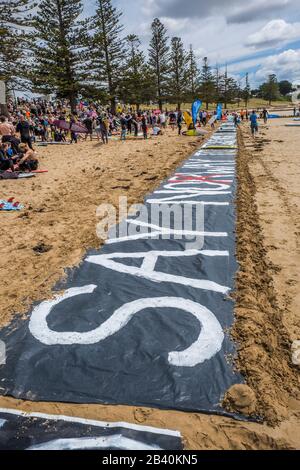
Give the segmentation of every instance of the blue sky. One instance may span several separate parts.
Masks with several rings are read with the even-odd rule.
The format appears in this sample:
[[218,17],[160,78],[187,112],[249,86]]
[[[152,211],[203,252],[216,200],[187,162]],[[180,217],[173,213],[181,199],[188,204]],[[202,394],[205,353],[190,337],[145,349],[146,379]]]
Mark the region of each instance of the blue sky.
[[[191,43],[195,50],[200,64],[203,57],[208,56],[211,66],[228,64],[228,70],[235,77],[243,81],[245,74],[249,73],[251,85],[254,87],[263,81],[268,74],[276,73],[279,79],[287,79],[300,82],[300,0],[188,0],[113,0],[113,2],[123,13],[124,34],[134,33],[139,35],[146,51],[150,37],[150,25],[153,17],[159,17],[167,27],[169,36],[181,36],[187,49]],[[84,0],[86,12],[93,13],[95,9],[95,0]]]

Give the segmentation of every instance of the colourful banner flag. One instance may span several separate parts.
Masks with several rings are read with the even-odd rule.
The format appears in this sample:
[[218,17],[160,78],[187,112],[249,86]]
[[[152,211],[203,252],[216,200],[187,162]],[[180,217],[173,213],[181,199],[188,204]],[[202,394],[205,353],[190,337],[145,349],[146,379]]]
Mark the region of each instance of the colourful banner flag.
[[192,105],[192,116],[194,125],[196,125],[198,114],[200,109],[202,105],[202,101],[200,100],[195,100],[193,104]]
[[217,119],[220,120],[222,119],[222,110],[223,108],[222,104],[218,104],[217,109]]
[[185,111],[183,114],[185,122],[187,126],[187,129],[191,129],[190,128],[193,124],[193,120],[189,112]]

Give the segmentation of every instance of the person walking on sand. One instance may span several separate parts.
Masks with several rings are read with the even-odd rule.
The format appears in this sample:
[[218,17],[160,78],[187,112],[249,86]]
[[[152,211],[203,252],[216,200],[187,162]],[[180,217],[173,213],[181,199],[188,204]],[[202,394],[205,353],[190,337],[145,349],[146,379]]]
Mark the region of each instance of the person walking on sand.
[[257,115],[255,111],[256,110],[253,110],[250,116],[250,123],[252,136],[255,137],[256,133],[258,133],[258,124]]

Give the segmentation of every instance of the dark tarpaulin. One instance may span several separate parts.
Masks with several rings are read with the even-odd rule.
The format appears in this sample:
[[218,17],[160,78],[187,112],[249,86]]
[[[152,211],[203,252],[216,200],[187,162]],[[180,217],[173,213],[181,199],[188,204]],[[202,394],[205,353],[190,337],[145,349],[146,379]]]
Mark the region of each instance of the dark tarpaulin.
[[[0,337],[7,345],[7,363],[0,368],[2,394],[33,401],[120,404],[227,414],[220,404],[225,393],[233,384],[244,382],[233,366],[232,359],[236,352],[229,331],[234,319],[234,302],[228,295],[234,287],[234,279],[237,269],[235,257],[235,150],[210,150],[200,149],[166,182],[145,201],[148,208],[169,198],[182,207],[202,201],[204,205],[204,243],[201,250],[190,249],[185,240],[150,238],[111,240],[100,250],[89,253],[79,267],[69,272],[67,281],[57,288],[67,290],[67,296],[51,308],[51,314],[43,316],[47,305],[38,306],[38,312],[24,322],[16,321],[0,333]],[[236,133],[230,125],[210,138],[209,145],[236,145]],[[154,261],[144,254],[161,252]],[[213,181],[218,181],[223,187],[219,191]],[[178,177],[181,185],[172,187]],[[135,225],[132,218],[125,225]]]
[[0,450],[159,450],[182,450],[183,446],[181,436],[179,432],[124,423],[107,423],[71,417],[40,414],[27,414],[13,410],[0,409]]

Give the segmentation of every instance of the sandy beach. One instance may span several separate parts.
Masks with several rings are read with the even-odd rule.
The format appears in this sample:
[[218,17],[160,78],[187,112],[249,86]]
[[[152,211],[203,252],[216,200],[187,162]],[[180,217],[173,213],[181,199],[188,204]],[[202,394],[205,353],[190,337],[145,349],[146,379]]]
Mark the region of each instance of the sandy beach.
[[[240,422],[215,416],[119,406],[72,405],[22,402],[8,398],[0,398],[0,407],[59,414],[111,421],[123,421],[178,430],[183,434],[186,449],[294,449],[300,447],[300,401],[298,371],[291,363],[291,343],[300,339],[299,250],[300,219],[299,212],[299,172],[298,151],[300,144],[300,129],[284,127],[288,119],[276,119],[260,127],[260,132],[255,140],[251,137],[248,123],[243,124],[239,130],[238,188],[238,238],[237,255],[240,265],[236,293],[236,322],[232,333],[239,346],[237,365],[257,397],[257,413],[264,418],[264,424]],[[2,287],[0,325],[5,326],[14,316],[25,314],[33,302],[48,298],[55,283],[64,276],[64,270],[78,264],[87,248],[99,247],[100,242],[96,235],[96,208],[103,202],[116,204],[120,195],[127,195],[129,204],[140,202],[202,143],[202,139],[179,137],[170,130],[166,135],[146,141],[112,142],[106,147],[94,141],[71,146],[58,146],[38,148],[40,165],[49,171],[31,180],[1,182],[1,199],[13,197],[26,207],[20,213],[1,213],[1,264],[0,271]]]

